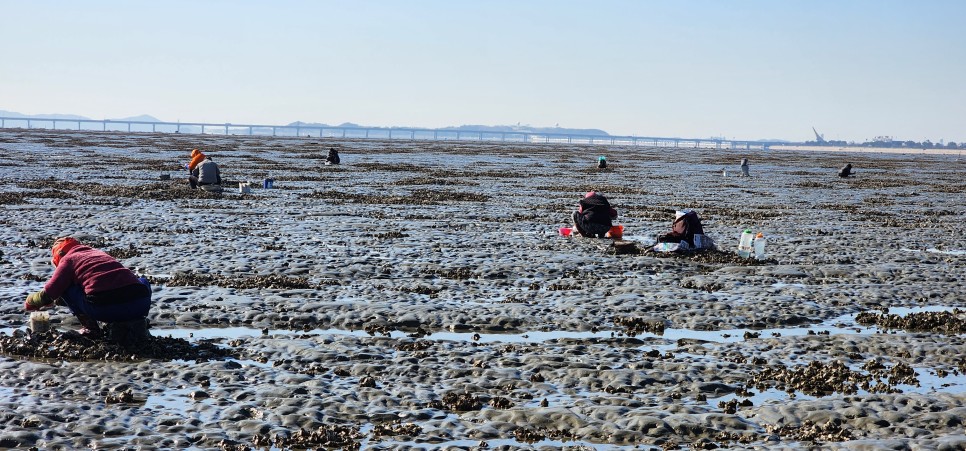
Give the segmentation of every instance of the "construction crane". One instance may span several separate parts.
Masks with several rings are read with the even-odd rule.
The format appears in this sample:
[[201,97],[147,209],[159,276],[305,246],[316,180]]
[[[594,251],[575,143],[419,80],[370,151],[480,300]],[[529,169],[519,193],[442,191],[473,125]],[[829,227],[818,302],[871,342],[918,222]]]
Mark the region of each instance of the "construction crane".
[[825,144],[826,142],[823,136],[824,135],[819,134],[813,126],[812,128],[814,133],[816,137],[817,142],[820,144]]

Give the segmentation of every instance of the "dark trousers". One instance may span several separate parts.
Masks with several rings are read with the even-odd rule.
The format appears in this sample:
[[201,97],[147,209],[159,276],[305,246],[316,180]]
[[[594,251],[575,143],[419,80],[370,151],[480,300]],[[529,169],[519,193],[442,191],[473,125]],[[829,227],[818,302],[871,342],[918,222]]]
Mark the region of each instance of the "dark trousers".
[[[151,301],[150,294],[145,297],[122,303],[106,305],[96,305],[89,302],[82,288],[75,284],[70,286],[64,294],[63,298],[68,307],[74,315],[86,315],[97,321],[109,323],[131,321],[146,317],[150,309]],[[145,285],[150,289],[150,284],[146,278],[140,278],[141,283]]]
[[604,224],[587,221],[586,216],[575,211],[572,216],[573,221],[579,234],[585,237],[591,237],[604,238],[606,233],[610,230],[612,224]]

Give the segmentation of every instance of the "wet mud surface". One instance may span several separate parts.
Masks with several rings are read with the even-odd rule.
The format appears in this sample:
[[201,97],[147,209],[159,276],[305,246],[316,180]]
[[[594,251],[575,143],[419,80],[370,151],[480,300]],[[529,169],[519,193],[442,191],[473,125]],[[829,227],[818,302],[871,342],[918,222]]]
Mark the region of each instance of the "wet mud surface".
[[110,341],[106,338],[90,338],[69,332],[51,331],[34,334],[27,330],[17,330],[10,335],[0,334],[0,354],[8,356],[18,356],[36,359],[82,361],[98,360],[111,361],[128,361],[149,359],[168,360],[196,360],[224,359],[230,356],[230,351],[208,343],[191,343],[186,340],[167,337],[150,337],[134,346],[124,346]]
[[[429,142],[107,133],[0,129],[0,372],[0,446],[47,449],[549,449],[880,448],[962,449],[966,444],[962,418],[966,417],[966,305],[964,160],[942,156],[526,145],[470,142]],[[22,299],[50,277],[49,245],[69,233],[110,253],[153,283],[150,341],[137,351],[63,333],[80,326],[62,306],[52,311],[53,333],[29,335]],[[605,193],[620,213],[624,242],[558,236],[581,195],[592,188]],[[654,236],[668,232],[675,209],[695,208],[719,249],[682,255],[651,252]],[[181,166],[196,146],[220,163],[227,188],[219,194],[187,189]],[[768,236],[766,260],[739,259],[734,248],[745,227]],[[736,167],[748,157],[752,177],[721,177],[721,167]],[[322,165],[328,147],[340,150],[342,166]],[[835,174],[847,160],[857,175],[843,180]],[[593,168],[599,154],[608,155],[607,171]],[[239,193],[238,182],[251,182],[251,193]],[[275,178],[275,189],[261,189],[267,177]]]

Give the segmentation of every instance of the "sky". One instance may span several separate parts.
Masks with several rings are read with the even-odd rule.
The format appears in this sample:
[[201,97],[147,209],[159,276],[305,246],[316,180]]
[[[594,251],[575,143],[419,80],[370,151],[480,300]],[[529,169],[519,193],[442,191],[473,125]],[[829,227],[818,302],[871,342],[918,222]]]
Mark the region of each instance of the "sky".
[[44,1],[0,0],[0,110],[31,114],[76,114],[100,120],[148,114],[165,121],[279,125],[296,121],[375,126],[440,127],[464,125],[528,125],[536,127],[597,128],[614,135],[701,138],[814,140],[813,126],[828,139],[862,142],[884,134],[899,140],[966,141],[966,2],[959,0],[685,0],[675,1],[463,0],[245,1]]

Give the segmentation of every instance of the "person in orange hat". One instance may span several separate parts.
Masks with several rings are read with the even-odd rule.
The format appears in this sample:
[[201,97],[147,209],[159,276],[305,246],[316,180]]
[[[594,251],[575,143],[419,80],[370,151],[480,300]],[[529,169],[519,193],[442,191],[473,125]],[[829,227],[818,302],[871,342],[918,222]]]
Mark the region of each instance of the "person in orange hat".
[[198,181],[196,171],[197,167],[206,159],[206,155],[197,149],[193,149],[191,153],[191,161],[184,167],[188,170],[189,176],[189,184],[193,189],[198,187],[197,186]]
[[91,337],[100,337],[102,333],[98,322],[113,323],[132,323],[140,321],[142,329],[151,304],[151,288],[147,279],[140,278],[118,261],[104,252],[82,244],[74,237],[60,237],[53,243],[51,261],[55,268],[54,273],[41,290],[27,296],[24,307],[27,312],[52,308],[58,300],[69,308],[83,327],[78,333]]

